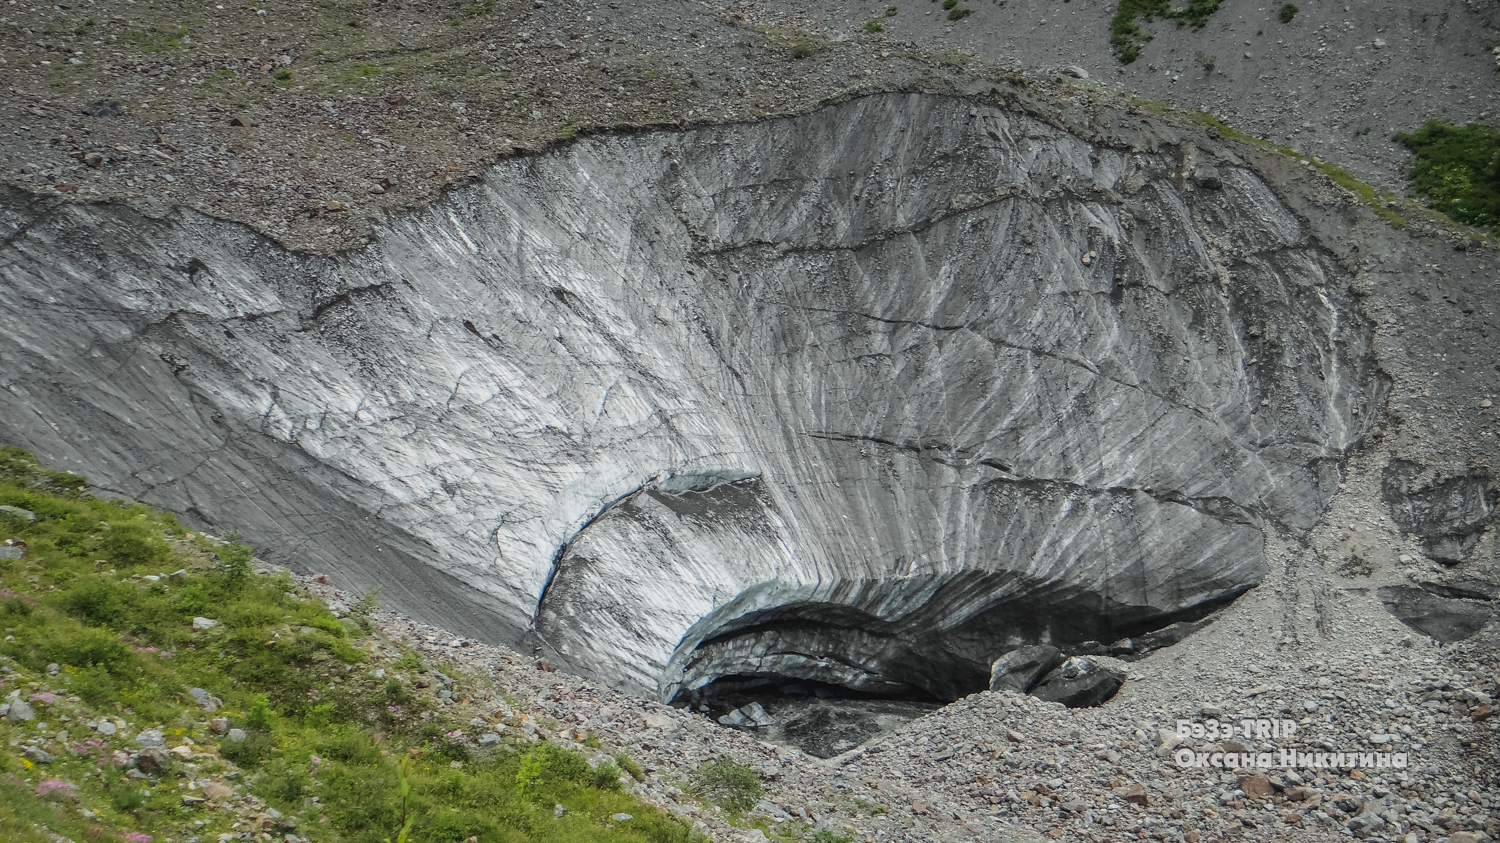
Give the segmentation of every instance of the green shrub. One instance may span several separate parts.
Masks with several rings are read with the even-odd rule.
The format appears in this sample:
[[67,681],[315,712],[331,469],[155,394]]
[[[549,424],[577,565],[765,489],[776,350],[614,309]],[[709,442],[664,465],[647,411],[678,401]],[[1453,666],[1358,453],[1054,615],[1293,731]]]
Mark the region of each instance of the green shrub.
[[1284,4],[1280,7],[1279,14],[1279,18],[1282,23],[1287,24],[1291,22],[1299,11],[1298,7],[1289,2]]
[[271,758],[277,748],[275,738],[270,734],[258,731],[249,731],[243,740],[237,741],[225,740],[220,745],[220,755],[242,767],[252,769],[262,761]]
[[870,20],[864,24],[863,30],[872,34],[882,32],[884,29],[884,24],[878,20]]
[[120,628],[137,595],[135,589],[119,582],[112,582],[101,577],[94,577],[68,591],[61,600],[64,611],[91,626]]
[[274,715],[271,709],[267,694],[257,694],[253,698],[244,720],[244,724],[247,728],[268,731],[272,728]]
[[133,814],[146,804],[147,798],[139,785],[132,783],[128,784],[121,784],[107,785],[110,802],[115,809],[123,813]]
[[371,766],[378,765],[382,759],[381,753],[370,737],[348,727],[338,727],[324,740],[316,744],[316,750],[318,754],[328,759],[358,766]]
[[804,59],[813,55],[823,46],[819,41],[812,38],[805,37],[793,38],[789,46],[792,57],[796,59]]
[[619,767],[611,762],[604,762],[594,769],[593,778],[593,786],[602,790],[617,790],[621,788],[620,778],[623,774]]
[[118,689],[114,679],[104,667],[95,665],[80,671],[74,678],[71,684],[71,690],[90,706],[103,707],[116,700]]
[[230,593],[235,593],[244,587],[253,575],[252,561],[253,557],[253,547],[241,541],[237,533],[230,533],[227,544],[218,549],[218,555],[221,561],[220,569],[222,573],[224,589]]
[[111,524],[105,535],[101,548],[108,559],[120,568],[130,568],[146,566],[159,566],[165,561],[168,551],[167,545],[159,536],[151,535],[142,525],[134,523]]
[[115,637],[104,631],[80,630],[72,633],[59,632],[49,639],[43,653],[51,661],[80,668],[100,667],[117,676],[131,672],[135,662],[131,650]]
[[624,752],[616,755],[614,759],[616,764],[627,774],[637,781],[644,781],[645,777],[645,771],[637,762]]
[[541,795],[555,793],[561,784],[594,784],[594,772],[583,759],[576,754],[549,744],[543,744],[523,756],[515,779],[518,796],[523,799],[534,799]]
[[268,765],[263,779],[257,783],[257,792],[266,796],[275,804],[288,808],[300,807],[300,803],[307,792],[310,781],[307,768],[302,765],[292,763],[284,759],[278,759]]
[[1173,20],[1181,27],[1189,24],[1200,29],[1205,26],[1210,16],[1219,9],[1222,0],[1191,0],[1186,7],[1179,9],[1171,8],[1170,0],[1119,0],[1115,15],[1112,20],[1110,41],[1121,63],[1129,64],[1139,58],[1141,50],[1151,36],[1145,33],[1137,21],[1151,22],[1156,19]]
[[1428,199],[1433,208],[1456,221],[1478,227],[1500,228],[1500,132],[1493,126],[1481,123],[1471,123],[1463,127],[1430,120],[1413,133],[1397,133],[1393,138],[1413,152],[1415,159],[1409,175],[1413,187]]
[[701,796],[718,805],[732,814],[741,814],[751,809],[761,799],[762,789],[759,773],[752,768],[738,763],[727,757],[722,756],[698,767],[691,775],[694,790]]

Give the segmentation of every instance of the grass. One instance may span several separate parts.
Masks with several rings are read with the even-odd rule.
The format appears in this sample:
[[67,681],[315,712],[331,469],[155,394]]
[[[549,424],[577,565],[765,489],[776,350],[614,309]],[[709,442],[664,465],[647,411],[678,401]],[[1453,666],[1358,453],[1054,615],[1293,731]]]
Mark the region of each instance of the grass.
[[[1329,163],[1310,158],[1291,148],[1280,146],[1244,133],[1225,124],[1206,112],[1195,112],[1192,116],[1199,124],[1215,129],[1221,136],[1278,152],[1284,155],[1308,162],[1337,184],[1353,193],[1379,216],[1395,226],[1405,227],[1409,224],[1404,217],[1388,206],[1397,200],[1393,194],[1378,194],[1374,187],[1362,182],[1343,169]],[[1143,107],[1149,107],[1149,103],[1137,102]]]
[[182,26],[163,28],[153,26],[142,30],[133,30],[126,33],[124,39],[146,53],[158,53],[179,49],[182,45],[183,40],[189,36],[191,30]]
[[1463,127],[1430,120],[1413,133],[1397,133],[1393,139],[1410,149],[1415,157],[1409,176],[1412,186],[1429,201],[1432,208],[1459,222],[1500,232],[1500,132],[1493,126],[1481,123],[1471,123]]
[[1169,0],[1119,0],[1115,15],[1112,20],[1110,42],[1121,63],[1129,64],[1138,59],[1145,43],[1152,37],[1144,31],[1138,21],[1150,22],[1157,19],[1176,21],[1179,27],[1191,25],[1195,28],[1203,28],[1212,14],[1219,9],[1222,0],[1191,0],[1185,8],[1173,9]]
[[[36,521],[0,514],[0,536],[25,542],[24,558],[0,561],[1,686],[31,701],[37,720],[17,724],[0,717],[0,840],[127,840],[127,832],[165,843],[235,831],[237,800],[222,811],[182,800],[204,791],[184,789],[179,780],[210,780],[256,797],[296,821],[299,834],[340,843],[386,843],[407,827],[411,841],[663,843],[688,843],[694,837],[684,822],[634,799],[621,788],[621,774],[644,775],[626,756],[602,757],[595,768],[573,750],[517,738],[481,750],[463,731],[476,711],[461,700],[481,693],[480,683],[446,667],[458,703],[438,701],[436,689],[417,689],[412,676],[432,670],[413,654],[380,660],[390,677],[376,680],[372,641],[356,622],[344,624],[285,575],[256,575],[249,545],[190,533],[170,516],[141,506],[92,498],[81,477],[45,469],[19,448],[0,447],[0,502],[34,512]],[[118,762],[147,728],[160,729],[172,751],[161,774],[131,779]],[[221,715],[245,733],[241,741],[220,737],[209,720]],[[223,701],[216,714],[203,710],[190,688]],[[90,730],[104,716],[120,725],[114,736]],[[195,616],[219,621],[211,630],[192,631]]]

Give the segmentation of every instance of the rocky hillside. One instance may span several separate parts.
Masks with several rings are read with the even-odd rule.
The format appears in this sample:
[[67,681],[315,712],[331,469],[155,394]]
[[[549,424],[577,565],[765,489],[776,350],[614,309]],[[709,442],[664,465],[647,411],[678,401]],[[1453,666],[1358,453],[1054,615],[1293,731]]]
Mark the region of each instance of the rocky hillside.
[[[1395,37],[1397,8],[1344,22],[1335,6],[1249,11],[1211,2],[1151,23],[1111,47],[1114,4],[744,5],[334,3],[191,9],[160,3],[4,7],[9,141],[0,148],[0,267],[10,319],[0,337],[0,441],[26,447],[111,494],[164,507],[208,535],[242,530],[262,558],[382,637],[357,654],[332,620],[292,639],[341,659],[392,659],[347,694],[377,719],[420,677],[433,700],[470,699],[473,719],[581,752],[590,770],[521,745],[483,777],[557,761],[577,803],[522,800],[518,823],[625,833],[629,797],[664,807],[659,834],[830,840],[1061,839],[1373,838],[1463,843],[1499,833],[1492,787],[1500,542],[1495,535],[1500,260],[1491,241],[1394,194],[1403,162],[1369,122],[1388,106],[1393,128],[1492,113],[1491,5],[1443,3]],[[1103,707],[1070,708],[990,686],[996,657],[1039,644],[1124,684]],[[237,703],[298,764],[322,737],[303,697],[254,703]],[[87,627],[62,596],[81,577],[160,604],[176,585],[90,572],[6,582]],[[36,651],[11,656],[37,694],[63,694],[45,666],[93,668]],[[162,522],[215,586],[214,558],[240,553]],[[213,725],[179,699],[141,728],[182,720],[198,753]],[[622,795],[587,739],[646,765]],[[80,694],[66,716],[98,725],[104,713]],[[1255,759],[1255,769],[1181,766],[1186,759]],[[377,587],[397,614],[375,616],[357,597]],[[1139,98],[1194,87],[1186,109]],[[145,834],[193,834],[135,814]],[[59,757],[24,726],[18,742]],[[445,740],[474,744],[460,717]],[[355,834],[329,813],[329,840]]]

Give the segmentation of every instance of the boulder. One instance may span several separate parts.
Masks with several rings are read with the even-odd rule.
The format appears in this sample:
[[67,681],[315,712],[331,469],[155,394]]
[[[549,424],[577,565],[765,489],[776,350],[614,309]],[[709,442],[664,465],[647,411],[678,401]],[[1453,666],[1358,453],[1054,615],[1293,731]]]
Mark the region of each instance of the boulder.
[[146,775],[159,777],[170,770],[172,761],[171,755],[164,749],[155,746],[142,749],[139,753],[136,760],[136,768]]
[[993,691],[1009,690],[1024,694],[1030,692],[1042,677],[1062,664],[1066,658],[1059,648],[1044,644],[1021,646],[1002,656],[992,663],[989,688]]
[[1479,535],[1496,511],[1487,488],[1487,478],[1481,475],[1467,475],[1443,479],[1429,478],[1421,465],[1403,460],[1395,460],[1385,469],[1382,482],[1382,494],[1389,506],[1392,519],[1403,532],[1415,534],[1423,541],[1429,556],[1441,562],[1452,564],[1462,561],[1478,541]]
[[1105,666],[1095,659],[1084,657],[1072,657],[1046,675],[1031,693],[1039,699],[1060,703],[1071,708],[1098,706],[1113,697],[1124,683],[1126,677],[1124,673]]
[[1388,586],[1378,589],[1377,594],[1387,611],[1408,626],[1440,642],[1451,643],[1472,637],[1488,623],[1497,618],[1497,610],[1491,602],[1443,597],[1416,586]]

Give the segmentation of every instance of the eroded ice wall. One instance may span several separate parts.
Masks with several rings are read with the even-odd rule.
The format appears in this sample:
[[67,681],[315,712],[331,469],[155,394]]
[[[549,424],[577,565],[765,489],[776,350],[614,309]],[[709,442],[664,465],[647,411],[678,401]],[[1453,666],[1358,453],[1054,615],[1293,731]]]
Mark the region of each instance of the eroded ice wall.
[[278,562],[335,573],[346,587],[382,582],[388,602],[469,635],[537,646],[571,668],[662,699],[725,675],[760,673],[828,681],[877,692],[952,695],[972,690],[993,656],[1025,640],[1108,640],[1251,588],[1264,575],[1263,529],[1305,530],[1317,518],[1337,481],[1337,462],[1370,421],[1381,391],[1346,275],[1252,171],[1222,163],[1210,178],[1185,175],[1181,149],[1137,153],[1099,146],[1032,118],[956,98],[886,94],[759,124],[580,140],[555,152],[498,163],[481,183],[393,223],[365,250],[333,260],[295,255],[245,229],[182,211],[154,221],[114,206],[46,206],[8,195],[0,266],[9,324],[0,334],[0,436],[122,493],[162,504],[205,526],[237,527]]

